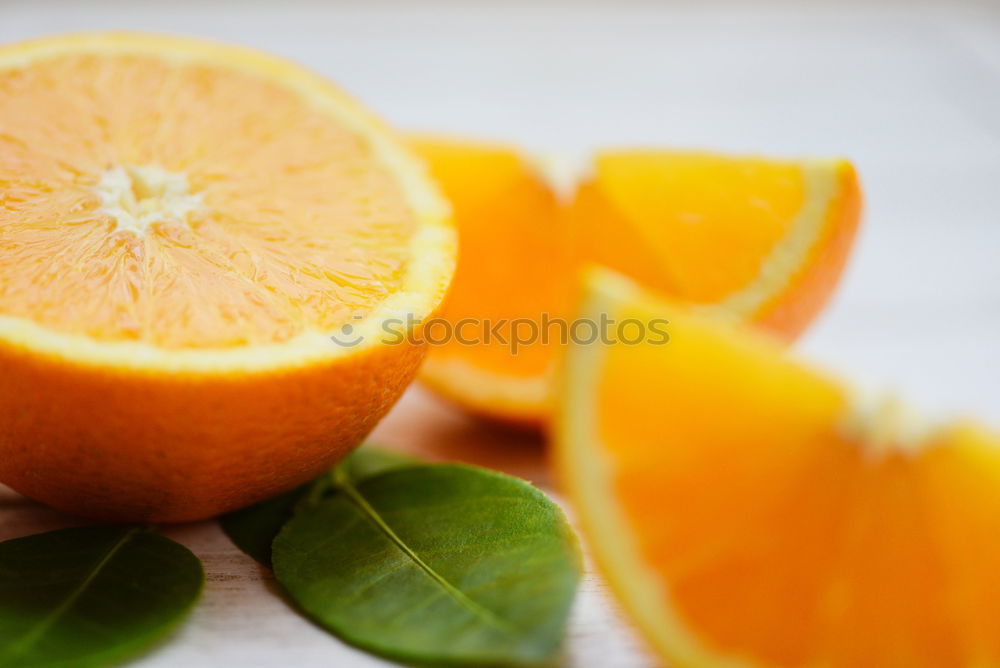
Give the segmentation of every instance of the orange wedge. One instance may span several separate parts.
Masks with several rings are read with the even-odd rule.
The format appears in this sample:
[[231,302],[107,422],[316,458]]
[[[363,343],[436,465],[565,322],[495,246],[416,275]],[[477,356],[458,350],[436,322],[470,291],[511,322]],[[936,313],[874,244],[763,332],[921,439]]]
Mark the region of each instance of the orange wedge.
[[84,34],[0,47],[0,401],[0,480],[31,497],[78,514],[125,521],[181,521],[214,515],[289,489],[326,468],[356,445],[390,407],[416,372],[425,348],[410,340],[391,346],[388,323],[430,317],[442,300],[454,268],[455,239],[444,202],[416,159],[384,126],[328,82],[294,65],[249,50],[192,40],[132,34]]
[[[544,312],[554,319],[565,317],[578,265],[591,262],[615,269],[683,301],[713,307],[738,320],[752,322],[789,340],[801,333],[826,304],[842,273],[860,218],[861,194],[854,168],[844,160],[789,161],[670,151],[608,151],[597,154],[587,175],[568,188],[576,193],[561,203],[557,194],[567,174],[556,170],[542,170],[512,148],[441,139],[424,139],[415,144],[455,207],[462,248],[454,289],[445,314],[454,324],[459,318],[500,319],[530,318],[539,321]],[[551,404],[551,376],[558,353],[558,332],[551,327],[548,344],[521,345],[515,355],[510,346],[496,341],[486,345],[451,345],[433,349],[421,377],[433,388],[476,412],[527,422],[543,422]]]
[[580,233],[583,259],[617,270],[673,297],[689,303],[712,306],[739,320],[751,322],[789,341],[799,335],[827,303],[843,271],[860,220],[861,196],[856,173],[847,160],[814,160],[790,161],[696,153],[673,153],[654,151],[603,152],[596,157],[593,177],[582,183],[571,211]]
[[556,464],[602,568],[638,627],[671,666],[848,667],[852,668],[981,666],[1000,665],[1000,436],[969,422],[933,425],[905,414],[898,402],[864,400],[827,376],[787,359],[773,341],[689,312],[618,276],[597,272],[591,276],[582,316],[670,320],[667,344],[596,345],[572,347],[566,357],[556,424]]
[[453,328],[453,336],[432,347],[421,373],[422,380],[437,392],[484,415],[515,422],[537,422],[540,408],[548,402],[552,362],[559,344],[557,336],[522,345],[513,351],[511,340],[530,338],[532,323],[541,330],[543,316],[550,320],[566,317],[575,276],[570,236],[558,199],[537,167],[513,148],[498,144],[475,143],[421,136],[411,141],[450,201],[459,230],[460,253],[452,290],[441,315]]

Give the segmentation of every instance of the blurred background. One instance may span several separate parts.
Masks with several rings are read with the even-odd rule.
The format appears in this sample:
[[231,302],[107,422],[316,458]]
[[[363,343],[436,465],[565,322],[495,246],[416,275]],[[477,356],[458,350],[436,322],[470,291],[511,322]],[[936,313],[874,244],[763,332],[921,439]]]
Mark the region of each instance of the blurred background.
[[49,2],[0,0],[0,41],[13,41],[50,33],[91,29],[134,29],[205,36],[254,46],[297,60],[333,78],[399,127],[513,141],[530,148],[581,155],[598,146],[659,145],[792,156],[842,154],[857,162],[867,194],[867,215],[856,253],[835,303],[798,347],[830,368],[878,387],[895,387],[930,412],[971,411],[1000,426],[1000,209],[1000,2],[610,2],[327,2],[298,0],[225,2],[214,0]]

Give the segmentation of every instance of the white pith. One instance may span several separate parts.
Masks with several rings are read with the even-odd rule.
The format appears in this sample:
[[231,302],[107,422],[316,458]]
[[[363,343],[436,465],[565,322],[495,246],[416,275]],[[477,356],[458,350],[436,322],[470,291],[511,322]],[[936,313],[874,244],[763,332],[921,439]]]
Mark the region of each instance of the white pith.
[[592,161],[586,155],[575,155],[563,152],[533,152],[522,154],[524,161],[534,170],[535,174],[545,182],[561,204],[567,205],[573,200],[580,184],[585,182],[593,171]]
[[913,410],[899,399],[894,393],[856,390],[852,393],[850,409],[841,425],[841,434],[848,440],[857,444],[868,457],[877,460],[894,453],[903,454],[916,454],[932,440],[934,433],[942,427],[943,422]]
[[93,190],[101,199],[102,205],[100,211],[114,219],[116,223],[115,232],[125,231],[141,235],[154,223],[186,224],[188,214],[203,207],[203,194],[190,192],[187,174],[168,171],[156,165],[118,166],[104,172]]

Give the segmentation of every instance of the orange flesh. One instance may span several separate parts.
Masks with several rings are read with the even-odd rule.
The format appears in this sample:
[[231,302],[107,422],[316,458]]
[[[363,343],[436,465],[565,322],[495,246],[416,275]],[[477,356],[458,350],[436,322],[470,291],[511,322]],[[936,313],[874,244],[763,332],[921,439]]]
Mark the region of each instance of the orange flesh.
[[[474,359],[476,368],[503,375],[533,378],[545,374],[551,365],[560,337],[559,325],[551,322],[565,317],[574,273],[571,269],[569,238],[555,197],[547,185],[517,153],[506,147],[455,143],[442,140],[415,140],[415,149],[424,157],[452,206],[459,230],[459,258],[450,296],[440,314],[454,325],[466,321],[461,333],[466,337],[483,333],[487,325],[492,329],[489,340],[472,346],[453,338],[446,346],[433,346],[429,355],[438,358]],[[540,332],[545,314],[549,336],[518,348],[512,355],[509,343],[513,336],[530,337],[533,322]],[[517,276],[523,277],[523,284],[511,283]]]
[[[560,202],[549,184],[512,148],[433,138],[415,142],[454,207],[461,240],[459,264],[445,316],[454,324],[465,318],[488,320],[527,318],[549,333],[549,345],[523,345],[514,356],[504,344],[434,347],[423,376],[433,388],[478,412],[520,420],[543,421],[549,412],[548,377],[560,356],[558,327],[542,327],[542,314],[572,322],[569,310],[581,265],[605,266],[687,303],[716,307],[791,341],[819,314],[836,286],[850,250],[860,216],[860,188],[853,167],[845,160],[787,161],[703,153],[629,150],[598,153],[590,176],[579,182],[570,201]],[[453,362],[450,370],[436,362]]]
[[[715,303],[750,283],[760,272],[762,261],[777,242],[786,236],[806,197],[801,163],[696,153],[632,152],[601,153],[596,160],[596,172],[602,193],[612,208],[629,221],[660,269],[652,285],[693,303]],[[598,257],[620,253],[624,261],[636,250],[630,243],[625,249],[611,237],[588,249]]]
[[[400,191],[363,140],[293,92],[262,78],[213,65],[174,63],[138,54],[59,55],[0,73],[0,315],[29,319],[55,331],[79,334],[103,341],[138,341],[170,349],[223,347],[284,342],[311,331],[327,332],[370,310],[399,287],[415,220]],[[125,185],[112,201],[101,197],[101,185],[117,174]],[[133,213],[153,212],[138,229],[123,229],[123,210]],[[166,173],[181,193],[167,193],[163,185],[143,176]],[[178,216],[167,211],[179,197],[187,206]]]
[[[970,426],[932,432],[915,450],[896,437],[879,453],[873,452],[871,434],[853,435],[842,427],[850,410],[843,390],[830,381],[781,358],[776,348],[745,341],[686,317],[677,308],[622,305],[612,317],[669,317],[671,341],[666,346],[613,346],[599,352],[592,407],[580,405],[578,411],[596,410],[598,459],[606,465],[608,501],[616,505],[627,525],[619,528],[634,541],[641,561],[655,574],[658,597],[672,607],[683,625],[711,655],[738,657],[760,666],[820,665],[862,667],[995,665],[1000,659],[1000,497],[1000,441]],[[676,659],[664,628],[646,629]],[[605,562],[615,580],[640,576]],[[601,490],[579,479],[577,494],[598,494]],[[622,537],[593,536],[600,557],[603,542]],[[571,371],[568,382],[581,379]]]

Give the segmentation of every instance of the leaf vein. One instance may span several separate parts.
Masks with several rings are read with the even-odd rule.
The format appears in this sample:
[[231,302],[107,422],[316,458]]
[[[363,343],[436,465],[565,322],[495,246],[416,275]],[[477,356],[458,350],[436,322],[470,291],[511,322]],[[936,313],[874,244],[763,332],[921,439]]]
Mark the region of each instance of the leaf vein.
[[106,565],[113,559],[115,555],[141,528],[133,527],[114,543],[95,565],[88,574],[60,605],[53,609],[51,613],[41,620],[18,640],[7,646],[7,657],[15,657],[28,651],[56,622],[63,615],[75,604]]
[[337,482],[347,496],[377,528],[383,532],[387,538],[457,602],[475,616],[482,619],[488,624],[508,635],[518,636],[517,630],[494,613],[470,598],[432,568],[404,542],[348,480],[341,479]]

